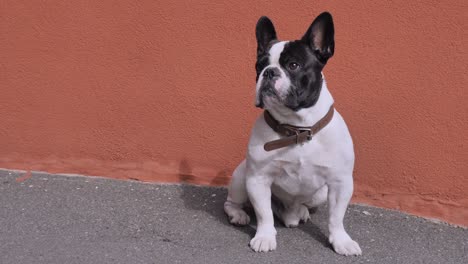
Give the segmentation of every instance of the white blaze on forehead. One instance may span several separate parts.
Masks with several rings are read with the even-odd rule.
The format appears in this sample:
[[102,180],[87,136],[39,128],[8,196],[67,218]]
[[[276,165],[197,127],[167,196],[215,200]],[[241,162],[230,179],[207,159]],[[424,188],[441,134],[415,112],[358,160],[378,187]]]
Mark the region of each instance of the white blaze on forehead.
[[[290,86],[290,81],[284,72],[279,63],[280,56],[284,49],[285,44],[290,41],[283,41],[274,44],[269,51],[269,65],[263,69],[259,76],[256,86],[256,104],[258,105],[260,99],[259,97],[260,93],[259,93],[261,86],[263,82],[263,75],[265,71],[270,68],[276,68],[280,71],[280,75],[278,79],[274,82],[274,87],[277,93],[280,97],[284,97],[287,93]],[[269,100],[271,99],[266,98]]]
[[281,54],[284,49],[285,44],[289,42],[287,41],[284,41],[277,43],[272,46],[269,51],[269,59],[270,65],[274,65],[275,66],[280,67],[279,61],[280,57]]

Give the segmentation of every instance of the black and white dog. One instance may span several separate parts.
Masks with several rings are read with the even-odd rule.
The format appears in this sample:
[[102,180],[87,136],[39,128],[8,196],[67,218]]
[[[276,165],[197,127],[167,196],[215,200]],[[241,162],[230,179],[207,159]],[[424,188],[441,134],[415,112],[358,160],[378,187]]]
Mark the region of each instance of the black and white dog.
[[[255,236],[250,242],[250,247],[256,252],[266,252],[276,249],[276,231],[274,225],[273,211],[289,227],[296,227],[301,221],[306,222],[309,218],[309,209],[328,201],[329,219],[328,218],[329,240],[337,254],[348,255],[361,255],[360,246],[346,232],[343,223],[343,219],[353,192],[353,176],[354,156],[353,143],[347,127],[341,115],[335,111],[328,124],[312,137],[310,141],[269,151],[264,150],[264,143],[282,138],[267,123],[263,114],[256,120],[250,137],[246,158],[234,171],[224,209],[232,224],[245,225],[251,220],[242,208],[249,200],[254,208],[257,220],[257,228]],[[312,126],[333,110],[333,99],[327,87],[322,71],[327,61],[334,53],[334,28],[332,16],[326,12],[318,16],[301,39],[293,41],[278,41],[273,23],[266,17],[260,17],[256,27],[256,37],[258,42],[256,69],[257,73],[256,96],[256,106],[263,108],[279,123],[299,127]],[[280,201],[279,205],[272,203],[272,197]]]

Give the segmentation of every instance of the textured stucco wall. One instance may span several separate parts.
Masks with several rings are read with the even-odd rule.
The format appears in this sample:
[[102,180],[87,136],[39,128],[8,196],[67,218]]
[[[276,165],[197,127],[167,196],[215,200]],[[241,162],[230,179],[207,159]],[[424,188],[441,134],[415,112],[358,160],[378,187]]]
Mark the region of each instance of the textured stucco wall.
[[95,175],[156,181],[184,181],[205,184],[226,184],[233,169],[243,157],[252,123],[260,111],[253,106],[254,95],[255,23],[261,14],[272,18],[282,39],[299,38],[320,11],[328,10],[334,15],[336,30],[336,53],[324,71],[337,107],[347,121],[355,141],[356,159],[354,201],[393,208],[468,226],[467,111],[467,1],[277,1],[168,1],[21,1],[2,0],[0,7],[0,167]]

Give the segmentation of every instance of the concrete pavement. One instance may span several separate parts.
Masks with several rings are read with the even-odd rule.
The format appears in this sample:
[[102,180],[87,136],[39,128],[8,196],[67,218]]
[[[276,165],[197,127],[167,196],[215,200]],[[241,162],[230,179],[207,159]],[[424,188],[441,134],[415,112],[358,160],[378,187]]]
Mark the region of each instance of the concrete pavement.
[[230,226],[223,212],[223,203],[226,196],[226,189],[177,185],[166,185],[114,180],[95,177],[73,177],[34,172],[30,178],[19,178],[24,172],[0,170],[0,263],[217,263],[428,263],[468,263],[468,230],[437,223],[393,211],[358,205],[350,206],[345,222],[351,236],[360,243],[363,253],[361,257],[343,257],[334,253],[327,242],[326,209],[321,207],[312,217],[312,221],[295,229],[287,229],[278,224],[278,249],[269,253],[255,253],[249,249],[248,243],[255,230],[255,223],[243,228]]

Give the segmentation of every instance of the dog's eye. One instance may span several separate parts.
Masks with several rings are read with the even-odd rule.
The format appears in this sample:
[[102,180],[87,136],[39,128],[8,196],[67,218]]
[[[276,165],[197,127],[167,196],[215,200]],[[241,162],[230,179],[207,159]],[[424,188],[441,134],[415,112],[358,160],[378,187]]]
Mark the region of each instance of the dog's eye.
[[293,71],[299,68],[300,67],[298,63],[294,62],[292,62],[288,64],[289,71],[290,70],[292,70]]

